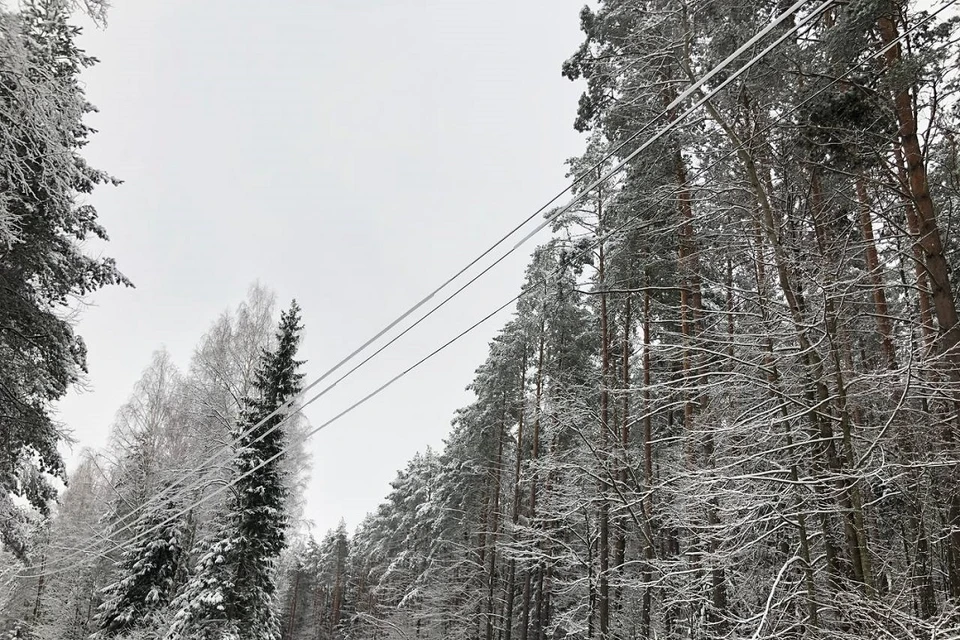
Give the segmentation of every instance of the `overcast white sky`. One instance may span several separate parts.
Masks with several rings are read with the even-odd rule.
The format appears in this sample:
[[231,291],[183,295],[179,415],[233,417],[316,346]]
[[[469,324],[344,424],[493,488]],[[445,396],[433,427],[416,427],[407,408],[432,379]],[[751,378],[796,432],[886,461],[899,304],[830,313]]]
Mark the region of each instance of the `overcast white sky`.
[[[138,288],[99,291],[78,325],[89,347],[90,391],[63,400],[60,414],[83,446],[102,447],[114,414],[156,349],[164,345],[184,369],[199,338],[221,311],[240,302],[256,279],[276,290],[283,305],[296,296],[304,310],[307,378],[313,379],[445,279],[565,185],[563,160],[584,148],[572,124],[581,87],[561,77],[560,65],[580,43],[578,12],[584,0],[272,0],[116,0],[107,30],[87,29],[82,45],[102,62],[85,74],[88,96],[101,111],[89,120],[99,131],[85,153],[93,164],[126,180],[120,188],[102,188],[91,197],[112,239],[107,250]],[[505,313],[310,442],[313,464],[307,514],[322,532],[344,517],[351,528],[387,494],[389,482],[417,450],[442,444],[455,409],[470,400],[464,389],[486,354],[487,342],[508,317]],[[471,288],[461,298],[306,411],[311,422],[318,425],[517,293],[532,243]]]

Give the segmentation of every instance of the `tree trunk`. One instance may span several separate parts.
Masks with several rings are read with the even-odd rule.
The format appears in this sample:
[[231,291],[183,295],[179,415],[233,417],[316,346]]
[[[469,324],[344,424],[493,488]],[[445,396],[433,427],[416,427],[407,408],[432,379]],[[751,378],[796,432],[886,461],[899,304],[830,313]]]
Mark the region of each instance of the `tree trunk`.
[[293,639],[296,628],[296,620],[297,604],[299,593],[299,588],[301,573],[299,569],[295,572],[295,578],[293,588],[293,592],[290,609],[288,616],[288,623],[286,629],[286,634],[285,638],[288,640]]
[[[629,473],[627,455],[630,443],[630,340],[632,319],[631,315],[632,307],[629,293],[625,302],[624,328],[621,357],[621,381],[622,395],[621,420],[618,473],[618,480],[621,492],[626,489]],[[621,518],[619,523],[615,548],[615,566],[618,572],[622,574],[625,561],[626,549],[626,518]],[[614,599],[619,601],[619,595]]]
[[[514,491],[511,522],[514,533],[519,521],[521,498],[521,469],[524,441],[525,390],[527,361],[526,344],[524,350],[520,374],[517,442],[516,447],[514,478]],[[506,596],[504,628],[504,640],[511,640],[513,623],[513,615],[515,596],[516,561],[512,558],[509,563]]]
[[498,433],[497,456],[494,464],[491,494],[491,509],[489,519],[491,523],[487,540],[489,549],[487,555],[488,568],[487,579],[486,630],[485,636],[486,640],[493,640],[495,610],[494,597],[497,578],[497,540],[499,533],[499,519],[501,486],[503,471],[503,452],[505,433],[505,420],[506,398],[504,398],[502,408],[503,412],[498,427]]
[[[834,404],[839,418],[843,456],[834,469],[839,477],[843,467],[852,467],[856,460],[853,450],[852,437],[852,421],[847,405],[847,396],[842,353],[843,348],[834,301],[838,294],[833,275],[836,260],[840,259],[836,254],[836,244],[825,221],[827,214],[819,166],[813,165],[810,172],[811,190],[811,216],[822,260],[826,266],[824,281],[824,329],[828,338],[829,354],[834,368],[835,394]],[[855,479],[837,480],[841,509],[844,514],[845,532],[855,580],[863,585],[864,590],[869,596],[874,592],[870,557],[859,485]]]
[[[791,455],[789,466],[790,476],[796,490],[797,530],[803,563],[804,584],[806,592],[807,626],[814,630],[818,627],[819,609],[817,598],[811,549],[807,526],[806,509],[800,484],[799,470],[793,454],[794,444],[787,403],[782,400],[784,395],[776,363],[773,341],[769,333],[763,343],[765,348],[764,364],[768,371],[767,377],[770,395],[781,402],[780,413],[784,423],[786,444]],[[762,233],[757,222],[755,229],[755,265],[754,272],[756,280],[759,313],[765,326],[769,322],[767,290]],[[827,555],[831,553],[829,543],[825,540]]]
[[880,337],[886,365],[890,369],[896,369],[896,359],[893,340],[893,334],[881,268],[874,238],[869,199],[866,188],[866,182],[863,174],[858,174],[855,183],[860,213],[859,218],[864,244],[864,251],[867,270],[870,276],[876,315],[877,330]]
[[[960,326],[949,275],[949,265],[946,258],[934,207],[929,190],[925,161],[919,139],[917,122],[913,107],[913,97],[909,85],[901,83],[894,90],[894,104],[899,126],[899,136],[919,234],[917,241],[923,252],[935,315],[939,326],[938,351],[945,356],[948,379],[953,387],[951,400],[956,407],[960,399],[957,388],[960,383],[960,353],[956,350],[960,337]],[[957,488],[959,464],[955,462],[951,469],[951,479],[953,486],[949,488],[948,513],[945,525],[950,590],[953,597],[960,597],[960,492]],[[897,20],[901,12],[901,0],[889,0],[887,13],[879,18],[878,25],[883,45],[892,45],[884,54],[888,70],[894,75],[898,70],[902,57]],[[948,439],[953,440],[952,434],[948,433]]]
[[[536,463],[539,455],[541,416],[541,406],[543,386],[543,376],[545,337],[545,329],[544,310],[541,309],[540,327],[538,339],[537,374],[536,379],[533,435],[531,449],[531,462]],[[530,617],[533,568],[529,568],[525,573],[523,592],[523,608],[520,627],[520,640],[527,640]],[[528,511],[528,515],[531,525],[535,517],[537,478],[534,473],[531,478]],[[538,571],[542,576],[542,567],[538,567]]]
[[[610,608],[609,585],[610,535],[609,527],[608,476],[608,438],[610,431],[610,405],[609,401],[610,371],[610,337],[605,272],[605,251],[602,240],[599,250],[598,283],[601,292],[600,297],[601,361],[599,451],[602,468],[599,473],[599,544],[598,607],[599,631],[601,640],[606,640],[609,636],[609,612]],[[597,211],[599,223],[598,234],[601,238],[604,232],[602,200],[602,191],[598,191],[598,207]]]
[[651,399],[650,395],[651,379],[651,338],[649,277],[646,286],[644,290],[643,315],[643,442],[644,496],[643,500],[645,515],[644,521],[646,529],[645,562],[643,572],[644,589],[642,599],[641,624],[641,637],[649,637],[652,611],[652,563],[655,555],[653,525],[653,471]]

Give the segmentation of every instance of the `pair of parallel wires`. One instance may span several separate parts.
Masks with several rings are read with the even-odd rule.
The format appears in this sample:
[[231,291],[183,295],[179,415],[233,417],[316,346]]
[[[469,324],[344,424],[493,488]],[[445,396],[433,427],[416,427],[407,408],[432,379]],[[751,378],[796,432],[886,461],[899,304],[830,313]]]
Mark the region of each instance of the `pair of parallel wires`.
[[[603,155],[601,159],[585,170],[569,185],[429,293],[272,412],[219,448],[199,465],[201,471],[276,416],[282,415],[280,420],[252,441],[257,442],[279,428],[437,312],[549,225],[568,212],[594,190],[624,169],[628,163],[676,127],[720,91],[751,68],[788,38],[836,4],[838,0],[825,0],[799,19],[777,38],[724,79],[720,84],[705,93],[692,105],[647,138],[606,172],[575,193],[565,206],[549,211],[559,199],[598,172],[606,163],[631,144],[637,141],[708,82],[775,29],[795,15],[810,0],[798,0],[702,77],[684,90],[654,118]],[[522,291],[471,325],[331,418],[312,428],[300,439],[289,443],[278,452],[240,475],[206,493],[161,521],[104,550],[78,549],[56,561],[59,565],[80,557],[78,561],[58,567],[44,567],[38,571],[13,574],[11,579],[34,579],[74,570],[87,564],[89,554],[102,555],[128,548],[225,492],[242,480],[283,456],[290,447],[299,444],[357,409],[516,302],[529,291]],[[307,394],[354,360],[364,351],[426,305],[541,215],[545,218],[524,235],[509,249],[460,286],[411,324],[305,401]],[[114,536],[134,529],[148,516],[150,507],[166,502],[176,503],[203,487],[207,480],[201,475],[190,484],[187,479],[174,483],[116,521],[109,535]],[[951,0],[923,18],[893,41],[878,50],[767,126],[767,130],[868,61],[887,52],[915,31],[958,1]],[[605,242],[628,227],[625,223],[597,237],[594,244]],[[712,164],[716,164],[738,151],[734,149]],[[633,218],[638,218],[659,204],[655,203]],[[116,526],[135,515],[137,516],[122,526]],[[752,140],[764,132],[754,133]]]

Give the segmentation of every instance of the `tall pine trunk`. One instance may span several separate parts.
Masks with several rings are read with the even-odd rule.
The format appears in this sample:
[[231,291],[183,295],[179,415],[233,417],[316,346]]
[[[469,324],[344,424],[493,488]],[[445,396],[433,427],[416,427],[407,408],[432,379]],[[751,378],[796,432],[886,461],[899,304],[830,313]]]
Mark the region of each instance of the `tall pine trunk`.
[[[947,377],[952,386],[951,399],[955,408],[960,406],[960,353],[957,348],[960,337],[960,326],[949,275],[950,268],[946,257],[933,203],[930,194],[924,155],[918,135],[917,119],[913,109],[914,99],[910,86],[901,81],[895,85],[893,98],[899,129],[900,142],[919,233],[917,241],[923,252],[933,306],[939,327],[938,350],[946,359]],[[948,511],[945,526],[945,534],[950,592],[953,597],[960,597],[960,479],[960,463],[955,461],[950,470],[952,487],[948,488]],[[878,23],[882,44],[889,46],[884,55],[891,77],[899,72],[902,59],[898,21],[903,12],[902,0],[889,0],[887,12],[879,18]],[[947,440],[950,447],[955,447],[954,428],[947,427]]]
[[[531,462],[535,465],[539,457],[541,422],[541,413],[545,341],[545,329],[544,310],[541,308],[541,313],[538,340],[537,371],[536,376],[533,433],[531,447]],[[529,631],[532,587],[534,568],[530,566],[525,573],[523,591],[523,607],[520,626],[520,640],[527,640]],[[528,516],[532,525],[535,517],[537,489],[537,477],[535,473],[531,476],[528,509]],[[537,567],[537,574],[542,575],[543,570],[541,563]]]

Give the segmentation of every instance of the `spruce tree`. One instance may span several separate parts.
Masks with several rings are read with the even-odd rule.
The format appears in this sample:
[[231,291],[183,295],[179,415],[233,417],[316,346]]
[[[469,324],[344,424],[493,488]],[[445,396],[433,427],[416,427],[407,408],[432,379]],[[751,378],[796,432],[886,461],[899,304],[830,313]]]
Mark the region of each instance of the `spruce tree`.
[[236,478],[229,511],[214,535],[202,543],[203,552],[194,575],[174,602],[175,618],[167,636],[168,640],[184,638],[227,638],[273,640],[280,635],[272,604],[276,589],[273,575],[277,559],[285,544],[285,501],[288,495],[280,465],[285,429],[277,426],[290,411],[281,411],[265,420],[300,391],[302,375],[296,372],[302,363],[295,358],[300,338],[300,310],[295,300],[288,311],[282,313],[275,350],[263,352],[254,385],[254,394],[245,400],[245,407],[237,427]]
[[58,447],[63,435],[50,414],[51,403],[63,397],[85,370],[86,348],[64,313],[76,299],[109,284],[129,284],[110,258],[94,258],[83,253],[82,242],[91,238],[108,239],[93,206],[79,202],[79,197],[114,179],[88,166],[79,153],[92,130],[83,123],[84,116],[94,108],[87,103],[79,77],[82,70],[96,62],[77,47],[78,28],[69,23],[73,7],[65,0],[28,0],[16,14],[0,6],[0,242],[0,480],[0,544],[22,557],[26,551],[26,515],[15,497],[22,498],[45,515],[55,492],[48,481],[50,475],[65,479],[65,468]]
[[155,614],[169,603],[175,591],[177,578],[186,544],[187,530],[186,522],[179,514],[181,506],[172,500],[166,500],[160,508],[152,511],[134,530],[134,544],[125,552],[120,564],[119,579],[101,590],[104,600],[99,607],[97,618],[99,629],[94,637],[99,638],[113,637],[136,628],[149,628],[156,621]]

